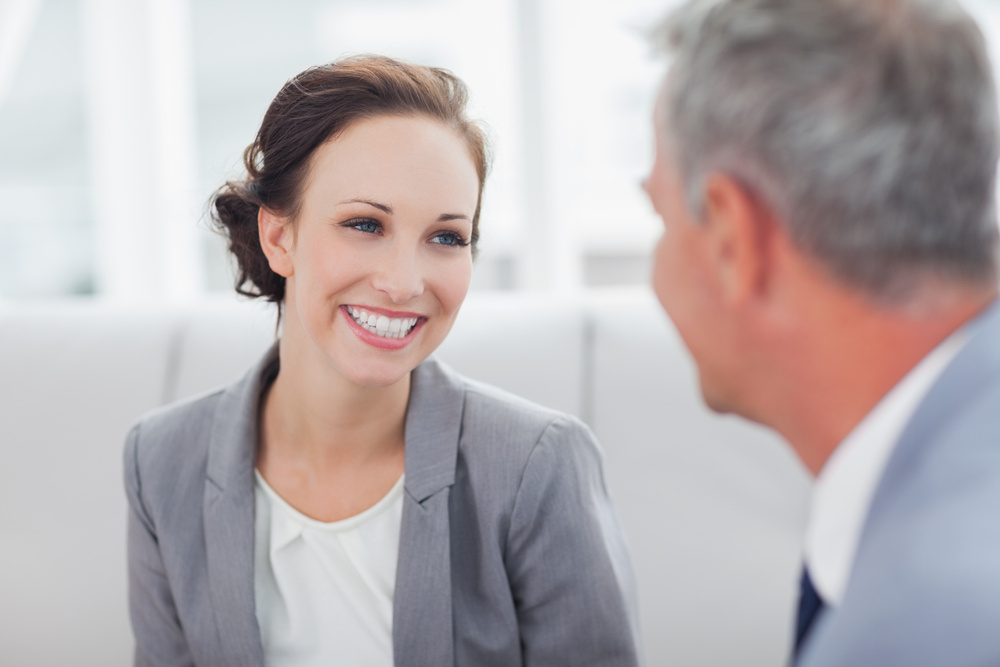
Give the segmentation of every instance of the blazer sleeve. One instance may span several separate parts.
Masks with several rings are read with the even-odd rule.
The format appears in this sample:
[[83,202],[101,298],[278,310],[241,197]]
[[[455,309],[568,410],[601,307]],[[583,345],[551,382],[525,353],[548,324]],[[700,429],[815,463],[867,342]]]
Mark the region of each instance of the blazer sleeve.
[[127,436],[124,458],[125,485],[129,508],[127,531],[128,587],[130,617],[136,644],[134,663],[137,667],[189,667],[195,664],[179,620],[159,550],[156,528],[143,500],[137,449],[142,425],[135,425]]
[[600,451],[592,433],[576,419],[560,417],[546,428],[529,455],[515,498],[507,542],[506,565],[517,612],[524,666],[631,666],[640,663],[634,579],[622,532],[606,490]]

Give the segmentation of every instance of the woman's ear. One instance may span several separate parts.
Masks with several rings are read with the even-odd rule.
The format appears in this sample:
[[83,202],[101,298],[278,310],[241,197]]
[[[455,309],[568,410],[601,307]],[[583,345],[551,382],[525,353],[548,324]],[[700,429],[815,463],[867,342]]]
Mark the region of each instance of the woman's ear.
[[294,266],[291,255],[294,245],[294,233],[291,223],[287,218],[278,215],[261,206],[258,213],[258,230],[261,246],[271,269],[277,274],[287,278],[294,274]]

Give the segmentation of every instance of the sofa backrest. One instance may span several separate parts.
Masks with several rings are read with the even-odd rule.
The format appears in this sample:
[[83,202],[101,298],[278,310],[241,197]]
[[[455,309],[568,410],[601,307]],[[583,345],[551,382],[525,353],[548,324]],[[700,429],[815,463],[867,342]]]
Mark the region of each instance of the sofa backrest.
[[[640,587],[639,598],[648,665],[774,665],[786,661],[808,477],[775,435],[735,418],[712,415],[700,402],[693,365],[669,322],[646,289],[616,289],[563,297],[525,293],[472,293],[438,356],[465,374],[581,417],[592,426],[605,451],[608,482],[630,541]],[[132,653],[126,606],[124,535],[126,509],[121,479],[121,450],[127,426],[143,411],[229,383],[240,376],[276,338],[273,306],[219,299],[180,308],[133,308],[88,301],[0,307],[0,521],[4,547],[0,552],[0,664],[26,667],[70,664],[82,667],[127,664]]]

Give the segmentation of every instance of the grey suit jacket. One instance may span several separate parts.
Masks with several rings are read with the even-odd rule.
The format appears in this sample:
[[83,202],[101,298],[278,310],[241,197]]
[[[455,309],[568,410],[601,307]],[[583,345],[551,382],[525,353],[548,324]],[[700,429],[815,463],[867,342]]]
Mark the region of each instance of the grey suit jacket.
[[[393,649],[396,666],[635,665],[638,653],[633,577],[622,536],[605,488],[599,450],[589,430],[577,420],[466,379],[432,359],[414,370],[405,431],[405,492],[394,603]],[[263,657],[254,601],[254,473],[260,389],[277,374],[277,353],[274,348],[243,379],[227,389],[146,415],[129,433],[125,451],[125,480],[130,509],[128,537],[130,606],[138,665],[263,666]]]
[[853,569],[840,607],[819,617],[798,663],[803,667],[851,666],[974,667],[1000,665],[1000,305],[995,303],[968,326],[971,339],[938,379],[905,429],[880,480],[861,537]]

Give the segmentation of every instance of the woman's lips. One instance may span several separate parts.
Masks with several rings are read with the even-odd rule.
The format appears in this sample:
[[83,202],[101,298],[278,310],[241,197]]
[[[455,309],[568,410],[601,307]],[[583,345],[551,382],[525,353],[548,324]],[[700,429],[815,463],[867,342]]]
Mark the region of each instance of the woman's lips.
[[410,313],[398,313],[360,306],[344,305],[341,309],[349,326],[355,334],[365,342],[381,349],[401,349],[409,344],[426,321],[426,317]]

